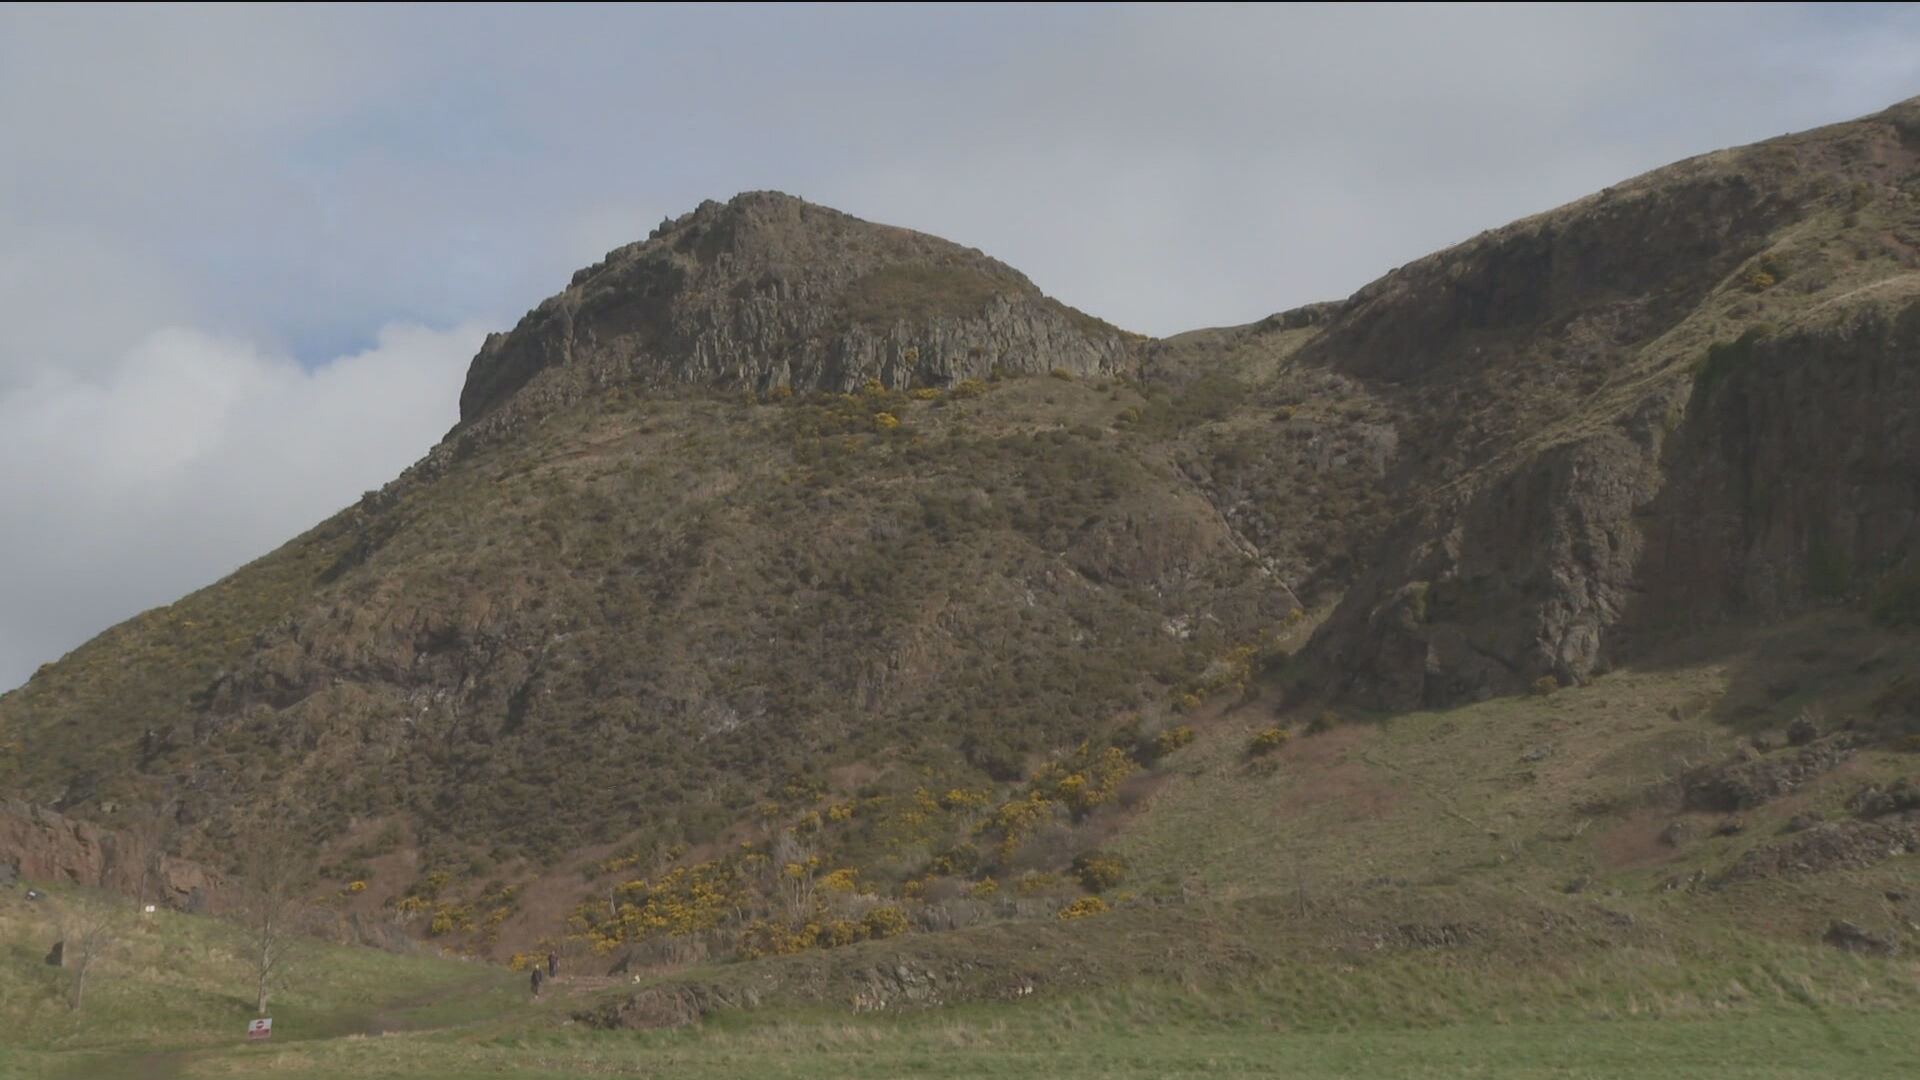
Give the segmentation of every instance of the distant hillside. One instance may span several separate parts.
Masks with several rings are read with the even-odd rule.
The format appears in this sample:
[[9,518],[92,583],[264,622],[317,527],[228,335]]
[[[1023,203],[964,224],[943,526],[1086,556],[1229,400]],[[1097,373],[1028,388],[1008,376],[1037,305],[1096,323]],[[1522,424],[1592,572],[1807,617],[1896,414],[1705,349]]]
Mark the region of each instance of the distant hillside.
[[[1592,819],[1624,825],[1678,765],[1832,700],[1851,702],[1847,752],[1877,754],[1920,724],[1892,666],[1920,613],[1920,98],[1855,122],[1684,161],[1401,267],[1347,300],[1150,342],[1050,300],[1017,272],[976,251],[765,192],[705,205],[581,273],[473,359],[456,429],[403,476],[221,582],[107,631],[0,699],[0,793],[144,836],[217,867],[236,832],[276,822],[310,845],[332,903],[496,956],[559,937],[610,956],[646,941],[653,960],[788,952],[994,919],[1178,901],[1227,861],[1288,859],[1278,836],[1319,803],[1257,785],[1361,764],[1432,794],[1422,861],[1524,828],[1451,809],[1462,759],[1373,765],[1304,748],[1352,723],[1509,698],[1604,686],[1611,671],[1700,670],[1699,634],[1744,657],[1775,627],[1836,616],[1881,651],[1818,647],[1859,666],[1753,701],[1725,671],[1647,698],[1681,713],[1697,746],[1631,737],[1644,717],[1597,709],[1602,742],[1655,756],[1597,760]],[[1348,864],[1349,822],[1290,857]],[[1224,854],[1203,840],[1242,834],[1249,818],[1277,822]],[[1240,887],[1281,894],[1298,883],[1255,872]],[[1500,796],[1501,813],[1545,812]]]

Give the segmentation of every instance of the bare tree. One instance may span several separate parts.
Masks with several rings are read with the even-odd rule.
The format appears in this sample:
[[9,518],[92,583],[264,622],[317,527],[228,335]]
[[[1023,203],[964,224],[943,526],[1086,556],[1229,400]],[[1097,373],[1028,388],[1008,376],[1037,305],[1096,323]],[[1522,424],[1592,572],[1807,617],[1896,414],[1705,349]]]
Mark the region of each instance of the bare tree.
[[127,923],[131,909],[122,898],[74,892],[62,902],[57,919],[61,940],[56,946],[59,964],[66,972],[69,1007],[77,1012],[82,1007],[88,978],[96,962],[117,942]]
[[309,853],[305,844],[291,831],[263,830],[252,833],[241,847],[235,875],[237,914],[247,933],[249,959],[254,976],[257,1015],[267,1016],[270,992],[285,981],[305,943],[311,910],[303,892],[310,881]]

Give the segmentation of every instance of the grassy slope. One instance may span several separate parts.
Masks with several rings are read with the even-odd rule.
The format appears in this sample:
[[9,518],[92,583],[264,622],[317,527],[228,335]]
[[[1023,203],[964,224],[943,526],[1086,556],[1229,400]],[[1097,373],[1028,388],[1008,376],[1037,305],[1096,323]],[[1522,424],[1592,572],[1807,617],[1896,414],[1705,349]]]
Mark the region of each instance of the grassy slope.
[[[252,978],[240,929],[222,921],[162,911],[144,917],[130,912],[89,975],[83,1008],[76,1014],[66,1003],[67,972],[42,963],[50,944],[59,938],[58,911],[88,898],[70,887],[41,886],[52,894],[44,901],[28,902],[19,887],[0,893],[0,1076],[47,1076],[71,1068],[73,1075],[110,1075],[123,1064],[170,1059],[235,1040],[253,1014]],[[285,985],[276,990],[271,1004],[280,1039],[297,1042],[429,1025],[493,1014],[521,997],[519,977],[496,968],[426,955],[403,957],[368,949],[313,943],[297,955]]]
[[[1330,902],[1372,889],[1448,906],[1452,890],[1481,888],[1555,904],[1582,904],[1595,897],[1640,920],[1680,925],[1711,916],[1804,938],[1818,935],[1832,917],[1899,924],[1876,896],[1914,875],[1908,860],[1895,859],[1868,870],[1763,881],[1698,896],[1659,888],[1671,878],[1718,874],[1750,848],[1776,840],[1789,817],[1808,810],[1846,819],[1845,800],[1863,785],[1914,773],[1913,756],[1871,749],[1780,800],[1734,815],[1681,810],[1676,781],[1686,769],[1722,760],[1756,734],[1782,746],[1785,725],[1805,712],[1830,729],[1871,712],[1871,702],[1920,660],[1920,638],[1881,631],[1848,612],[1828,612],[1753,632],[1702,638],[1677,650],[1671,663],[1621,671],[1547,697],[1505,698],[1449,710],[1382,717],[1353,717],[1327,734],[1299,736],[1279,753],[1273,775],[1260,775],[1245,754],[1252,733],[1276,721],[1257,701],[1201,726],[1201,738],[1175,762],[1176,776],[1117,847],[1131,858],[1139,887],[1222,899],[1276,893]],[[1674,848],[1656,839],[1674,821],[1696,837]],[[1713,835],[1730,816],[1745,826],[1737,835]],[[1587,879],[1577,899],[1562,892],[1575,879]]]

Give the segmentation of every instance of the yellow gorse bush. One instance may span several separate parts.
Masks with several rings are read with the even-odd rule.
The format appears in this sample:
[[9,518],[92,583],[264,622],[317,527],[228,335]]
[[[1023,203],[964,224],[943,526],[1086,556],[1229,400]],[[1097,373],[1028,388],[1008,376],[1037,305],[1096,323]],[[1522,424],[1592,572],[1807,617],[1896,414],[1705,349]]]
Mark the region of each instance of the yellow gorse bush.
[[1264,755],[1280,748],[1290,741],[1291,733],[1286,729],[1275,725],[1261,730],[1254,735],[1248,745],[1247,752],[1254,756]]
[[1109,906],[1097,896],[1090,896],[1076,900],[1059,911],[1058,918],[1064,920],[1086,917],[1105,913],[1110,910]]

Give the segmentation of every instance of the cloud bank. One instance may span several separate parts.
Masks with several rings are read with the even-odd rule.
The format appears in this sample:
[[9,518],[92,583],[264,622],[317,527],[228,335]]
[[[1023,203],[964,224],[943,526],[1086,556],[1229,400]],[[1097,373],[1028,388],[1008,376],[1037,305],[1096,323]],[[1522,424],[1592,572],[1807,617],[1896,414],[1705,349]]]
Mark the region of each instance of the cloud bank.
[[75,644],[118,620],[211,582],[400,471],[457,419],[456,393],[467,363],[485,332],[476,324],[440,331],[396,324],[379,329],[374,347],[310,368],[244,339],[216,337],[194,329],[162,329],[145,336],[106,370],[80,375],[50,369],[0,394],[0,505],[7,509],[0,553],[6,600],[0,619],[0,681],[12,686],[49,654],[49,643]]

